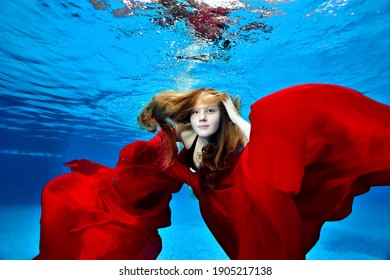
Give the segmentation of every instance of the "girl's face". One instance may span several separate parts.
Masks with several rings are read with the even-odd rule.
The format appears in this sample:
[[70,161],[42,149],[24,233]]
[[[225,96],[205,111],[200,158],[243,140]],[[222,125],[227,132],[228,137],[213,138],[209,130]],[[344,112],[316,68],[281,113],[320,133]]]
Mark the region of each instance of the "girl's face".
[[218,103],[211,104],[203,102],[199,100],[195,105],[193,109],[190,120],[191,125],[196,134],[208,140],[214,133],[216,133],[219,128],[220,124],[220,114],[221,114]]

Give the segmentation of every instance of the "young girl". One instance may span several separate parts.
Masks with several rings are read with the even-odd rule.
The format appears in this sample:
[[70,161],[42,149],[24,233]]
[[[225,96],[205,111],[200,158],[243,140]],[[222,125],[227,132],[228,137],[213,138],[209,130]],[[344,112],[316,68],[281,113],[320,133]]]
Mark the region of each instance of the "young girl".
[[[199,200],[201,213],[207,225],[219,243],[231,259],[304,259],[306,254],[318,241],[320,230],[325,221],[340,220],[349,215],[354,197],[368,191],[371,186],[390,185],[390,107],[372,100],[353,90],[341,86],[322,84],[305,84],[284,89],[260,99],[252,105],[248,124],[238,113],[238,99],[232,99],[226,94],[213,89],[203,88],[182,92],[168,91],[157,94],[139,115],[140,125],[153,132],[159,124],[163,130],[171,131],[163,149],[170,152],[161,166],[166,173],[190,185]],[[176,140],[180,141],[186,146],[175,160]],[[176,124],[176,136],[172,131],[172,122]]]

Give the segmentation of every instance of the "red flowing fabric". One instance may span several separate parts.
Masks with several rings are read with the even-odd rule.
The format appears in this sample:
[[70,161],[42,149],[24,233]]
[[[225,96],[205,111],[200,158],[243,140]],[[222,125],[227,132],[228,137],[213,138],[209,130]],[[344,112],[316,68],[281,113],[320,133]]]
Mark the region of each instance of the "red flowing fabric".
[[184,166],[178,166],[175,176],[183,174],[181,179],[191,183],[199,200],[202,216],[216,239],[231,259],[303,259],[318,240],[323,222],[343,219],[350,214],[354,197],[368,191],[371,186],[390,185],[390,107],[372,100],[353,90],[341,86],[321,84],[306,84],[287,88],[262,98],[252,105],[250,116],[251,128],[250,141],[244,149],[232,173],[220,183],[225,188],[203,190]]
[[65,164],[71,168],[72,173],[59,176],[48,183],[44,188],[42,194],[42,212],[41,219],[40,252],[34,259],[156,259],[162,248],[162,241],[156,229],[169,226],[171,214],[169,206],[172,193],[179,191],[183,183],[166,175],[160,170],[159,161],[164,136],[161,130],[151,141],[137,141],[121,149],[119,160],[115,168],[109,168],[87,160],[76,160]]

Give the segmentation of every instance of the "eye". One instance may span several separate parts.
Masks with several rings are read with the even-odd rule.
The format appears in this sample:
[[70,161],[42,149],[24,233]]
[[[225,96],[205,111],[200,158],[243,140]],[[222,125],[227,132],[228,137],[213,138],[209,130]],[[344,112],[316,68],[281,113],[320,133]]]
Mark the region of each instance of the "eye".
[[192,113],[192,115],[198,114],[198,111],[196,110],[195,109]]
[[207,111],[208,114],[212,114],[216,112],[217,110],[214,108],[209,108]]

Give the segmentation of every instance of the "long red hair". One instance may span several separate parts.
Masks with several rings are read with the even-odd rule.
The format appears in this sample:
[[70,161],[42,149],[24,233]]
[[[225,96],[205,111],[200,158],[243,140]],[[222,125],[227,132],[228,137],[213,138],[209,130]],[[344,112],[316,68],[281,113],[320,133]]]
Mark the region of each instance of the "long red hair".
[[[243,145],[244,138],[240,130],[230,120],[222,101],[230,96],[226,93],[210,88],[199,88],[183,92],[174,91],[172,90],[164,91],[154,96],[150,102],[144,107],[138,117],[139,124],[144,128],[153,132],[159,127],[167,133],[170,150],[164,162],[164,167],[171,165],[177,154],[176,135],[172,123],[185,124],[190,123],[190,117],[197,101],[200,100],[205,103],[212,104],[218,103],[220,110],[220,125],[218,130],[210,139],[209,143],[204,146],[202,150],[202,161],[199,168],[200,180],[201,186],[208,187],[216,187],[222,178],[232,170],[236,161],[237,156]],[[240,110],[240,99],[237,97],[231,99],[237,110]]]

